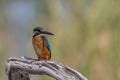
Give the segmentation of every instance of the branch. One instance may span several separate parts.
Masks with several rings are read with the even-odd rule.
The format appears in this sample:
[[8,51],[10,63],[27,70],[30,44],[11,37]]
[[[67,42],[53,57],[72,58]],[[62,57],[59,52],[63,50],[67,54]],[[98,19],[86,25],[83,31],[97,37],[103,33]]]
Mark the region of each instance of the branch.
[[18,58],[14,57],[10,57],[12,58],[9,58],[6,66],[6,72],[8,76],[8,80],[30,80],[29,75],[29,74],[33,74],[37,75],[35,74],[43,75],[47,75],[57,80],[87,80],[87,78],[82,75],[82,74],[67,66],[62,64],[63,63],[60,63],[52,61],[38,61],[34,59],[25,57]]

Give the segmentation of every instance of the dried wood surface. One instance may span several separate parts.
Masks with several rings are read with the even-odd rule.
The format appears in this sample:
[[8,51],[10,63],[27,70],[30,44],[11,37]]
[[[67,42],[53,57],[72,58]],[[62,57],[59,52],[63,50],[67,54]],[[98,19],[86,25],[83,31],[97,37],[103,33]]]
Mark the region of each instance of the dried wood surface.
[[47,75],[57,80],[87,80],[87,78],[85,77],[80,73],[73,69],[67,66],[62,64],[63,63],[59,63],[54,61],[38,61],[34,59],[26,57],[17,58],[15,57],[11,57],[10,59],[9,57],[6,67],[6,71],[8,78],[8,80],[30,80],[29,74],[40,75]]

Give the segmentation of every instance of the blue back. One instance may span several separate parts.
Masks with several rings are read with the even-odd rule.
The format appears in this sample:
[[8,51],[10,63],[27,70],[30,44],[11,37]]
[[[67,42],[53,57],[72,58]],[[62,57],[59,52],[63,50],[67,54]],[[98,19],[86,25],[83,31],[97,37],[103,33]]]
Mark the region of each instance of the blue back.
[[50,53],[51,55],[51,50],[50,45],[47,38],[45,38],[45,40],[46,46]]

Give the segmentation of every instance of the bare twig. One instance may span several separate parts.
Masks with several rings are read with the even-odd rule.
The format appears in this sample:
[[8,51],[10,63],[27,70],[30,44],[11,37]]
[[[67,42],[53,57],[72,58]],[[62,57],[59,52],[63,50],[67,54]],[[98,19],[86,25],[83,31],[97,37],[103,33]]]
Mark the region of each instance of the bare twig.
[[52,61],[38,61],[34,59],[25,57],[18,58],[14,57],[10,57],[12,58],[9,58],[7,63],[6,70],[7,76],[8,74],[8,79],[11,80],[30,80],[29,75],[30,74],[48,75],[49,76],[57,80],[87,80],[87,78],[82,75],[82,74],[71,68],[62,64],[63,63],[60,63]]

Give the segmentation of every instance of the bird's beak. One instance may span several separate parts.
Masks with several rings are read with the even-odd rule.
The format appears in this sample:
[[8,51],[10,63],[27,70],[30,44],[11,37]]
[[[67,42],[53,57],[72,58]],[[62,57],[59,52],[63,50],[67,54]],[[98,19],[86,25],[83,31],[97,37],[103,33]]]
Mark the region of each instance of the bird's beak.
[[45,31],[43,31],[42,34],[53,35],[55,35],[53,33]]

